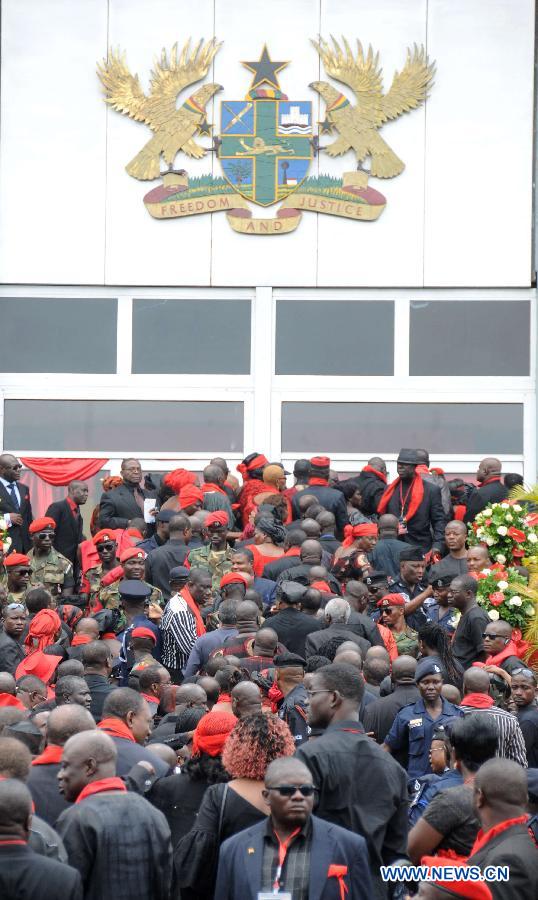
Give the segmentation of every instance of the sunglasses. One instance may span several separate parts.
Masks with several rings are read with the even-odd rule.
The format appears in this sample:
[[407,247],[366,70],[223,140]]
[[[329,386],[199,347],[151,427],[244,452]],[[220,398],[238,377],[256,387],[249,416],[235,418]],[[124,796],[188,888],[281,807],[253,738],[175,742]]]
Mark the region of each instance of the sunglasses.
[[104,543],[100,543],[96,546],[99,553],[99,550],[111,550],[115,548],[116,544],[112,542],[108,542]]
[[289,785],[267,786],[267,791],[278,791],[281,796],[291,798],[298,790],[303,797],[309,797],[313,795],[317,789],[312,785],[305,784],[303,785]]
[[506,640],[508,643],[508,640],[505,635],[494,633],[488,633],[484,632],[482,635],[483,640],[484,639],[490,639],[494,640],[498,638],[502,638]]

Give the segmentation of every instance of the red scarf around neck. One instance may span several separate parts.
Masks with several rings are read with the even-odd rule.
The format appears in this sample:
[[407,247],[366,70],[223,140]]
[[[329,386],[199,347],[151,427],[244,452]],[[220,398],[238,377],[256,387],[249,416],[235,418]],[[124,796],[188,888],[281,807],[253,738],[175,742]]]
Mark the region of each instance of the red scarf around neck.
[[498,666],[512,655],[522,659],[522,655],[529,647],[529,643],[521,641],[521,645],[517,645],[512,639],[499,653],[489,656],[484,663],[480,665],[485,666],[493,665]]
[[156,696],[148,694],[141,692],[141,696],[150,704],[157,705],[159,704],[159,700]]
[[461,704],[463,706],[470,706],[479,709],[487,709],[494,705],[494,701],[492,697],[478,692],[473,693],[471,692],[463,697]]
[[12,707],[24,710],[26,710],[26,708],[22,702],[12,694],[5,692],[0,693],[0,707]]
[[[401,508],[401,515],[407,521],[411,520],[416,513],[423,500],[424,494],[424,488],[423,481],[420,475],[415,475],[411,484],[409,491],[408,505],[407,510]],[[401,485],[401,480],[398,476],[387,488],[384,492],[378,506],[378,512],[380,516],[385,513],[394,493]]]
[[75,802],[77,804],[89,796],[103,792],[126,792],[127,789],[123,781],[118,777],[109,777],[92,782],[82,789]]
[[362,472],[368,472],[373,474],[379,478],[383,483],[387,484],[387,474],[383,473],[368,464],[367,466],[363,467]]
[[309,485],[315,485],[328,487],[329,485],[328,479],[325,479],[317,477],[310,477],[309,480]]
[[87,644],[94,640],[90,635],[80,634],[75,634],[71,642],[71,646],[74,647]]
[[217,492],[227,497],[226,491],[224,490],[218,485],[214,483],[202,483],[201,489],[204,494],[207,493]]
[[499,476],[491,476],[490,478],[486,479],[480,484],[480,488],[488,484],[501,481],[501,477]]
[[46,746],[44,751],[32,761],[32,766],[41,765],[58,764],[61,760],[63,751],[63,747],[52,744]]
[[180,591],[180,596],[184,599],[195,619],[197,636],[205,635],[206,629],[199,609],[186,584]]
[[477,853],[483,847],[496,836],[502,833],[509,828],[513,826],[526,823],[528,818],[527,814],[522,816],[506,820],[494,826],[485,832],[481,828],[478,832],[477,837],[469,855],[470,857]]
[[109,717],[101,720],[96,727],[102,730],[110,736],[125,739],[131,742],[136,743],[135,739],[131,731],[126,724],[121,719],[114,717]]

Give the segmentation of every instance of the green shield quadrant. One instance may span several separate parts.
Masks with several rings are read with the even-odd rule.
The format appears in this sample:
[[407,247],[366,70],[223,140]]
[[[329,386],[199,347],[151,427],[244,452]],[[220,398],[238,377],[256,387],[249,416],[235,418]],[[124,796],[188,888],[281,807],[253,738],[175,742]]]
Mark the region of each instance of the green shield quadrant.
[[[279,132],[279,106],[283,101],[271,99],[256,99],[251,101],[230,101],[221,103],[221,130],[218,154],[225,177],[238,193],[261,206],[268,206],[283,199],[295,190],[306,176],[312,156],[311,137]],[[306,110],[311,105],[304,102],[300,105]],[[290,104],[286,101],[286,110]]]

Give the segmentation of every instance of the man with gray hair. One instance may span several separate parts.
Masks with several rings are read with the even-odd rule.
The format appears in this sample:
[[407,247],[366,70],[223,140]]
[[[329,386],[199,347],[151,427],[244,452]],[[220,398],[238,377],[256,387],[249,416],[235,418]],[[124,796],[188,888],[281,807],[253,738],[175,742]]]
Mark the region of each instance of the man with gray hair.
[[355,643],[364,655],[371,645],[369,641],[350,630],[347,624],[351,614],[350,604],[342,598],[334,598],[327,603],[325,610],[325,629],[309,634],[306,639],[305,648],[306,659],[314,655],[322,655],[321,648],[335,638]]

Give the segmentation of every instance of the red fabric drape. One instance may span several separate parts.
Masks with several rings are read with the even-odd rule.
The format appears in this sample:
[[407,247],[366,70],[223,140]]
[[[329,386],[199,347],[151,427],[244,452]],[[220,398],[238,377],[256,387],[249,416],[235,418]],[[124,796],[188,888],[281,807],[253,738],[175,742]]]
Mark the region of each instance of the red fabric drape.
[[75,479],[84,480],[93,476],[107,463],[109,459],[84,459],[62,458],[37,458],[21,457],[21,461],[25,467],[36,473],[43,481],[55,486],[65,486]]

